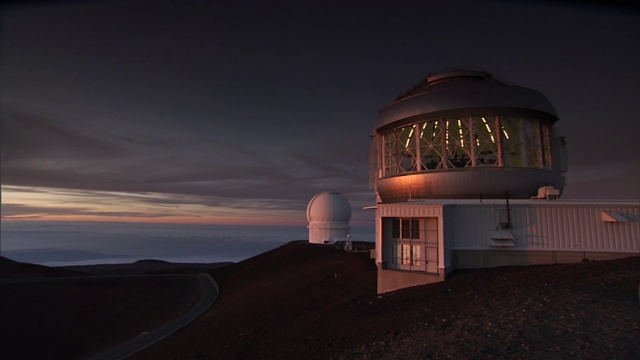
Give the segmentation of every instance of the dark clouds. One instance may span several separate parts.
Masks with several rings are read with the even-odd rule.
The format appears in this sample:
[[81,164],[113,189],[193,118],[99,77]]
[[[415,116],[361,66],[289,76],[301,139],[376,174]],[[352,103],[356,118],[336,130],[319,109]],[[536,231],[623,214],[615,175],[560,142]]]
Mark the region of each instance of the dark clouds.
[[89,129],[82,130],[63,123],[57,119],[43,117],[36,115],[18,112],[9,105],[3,105],[1,113],[0,125],[2,149],[1,158],[3,165],[10,166],[17,162],[35,161],[46,157],[54,161],[68,159],[88,160],[93,159],[112,159],[124,156],[126,152],[108,140],[91,133]]
[[640,72],[635,63],[639,53],[638,12],[633,9],[532,2],[410,2],[399,6],[393,3],[343,3],[159,1],[97,1],[11,7],[2,13],[2,109],[2,184],[138,194],[161,194],[144,200],[199,205],[214,208],[298,211],[301,215],[309,199],[317,192],[331,190],[345,193],[356,210],[374,201],[368,185],[368,136],[378,111],[404,90],[437,68],[461,65],[479,65],[510,82],[535,89],[547,95],[560,114],[559,131],[569,139],[570,170],[566,196],[640,198],[640,189],[634,186],[640,167],[635,159],[640,128],[635,118],[635,100]]
[[[353,178],[356,157],[352,156],[352,144],[327,141],[312,141],[314,146],[301,144],[297,149],[280,149],[276,144],[270,145],[268,137],[256,147],[245,141],[244,137],[222,136],[214,133],[210,136],[198,130],[140,134],[130,133],[119,134],[116,129],[99,132],[83,131],[52,118],[44,118],[17,112],[7,106],[2,109],[2,147],[3,185],[45,186],[91,190],[177,193],[184,194],[260,198],[281,198],[296,199],[296,194],[289,193],[292,189],[304,187],[310,182],[329,177],[348,187]],[[265,193],[264,188],[272,186],[275,181],[283,185]],[[358,174],[363,175],[362,168]]]

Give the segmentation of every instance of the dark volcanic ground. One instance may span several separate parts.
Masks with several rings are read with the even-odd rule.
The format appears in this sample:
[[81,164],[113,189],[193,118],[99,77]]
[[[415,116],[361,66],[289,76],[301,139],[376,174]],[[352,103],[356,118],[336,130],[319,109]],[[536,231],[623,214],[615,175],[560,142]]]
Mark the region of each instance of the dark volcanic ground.
[[[133,355],[131,359],[257,359],[261,358],[322,359],[411,359],[415,358],[502,359],[578,358],[593,359],[640,359],[640,257],[566,265],[518,267],[456,271],[444,282],[402,290],[379,296],[375,294],[375,266],[367,252],[348,253],[332,247],[294,242],[234,265],[209,270],[221,286],[220,296],[212,308],[192,324],[166,339]],[[131,328],[144,321],[167,322],[178,310],[143,311],[147,308],[171,303],[170,298],[185,298],[179,304],[190,303],[195,292],[173,283],[174,295],[162,298],[157,292],[165,286],[159,282],[150,287],[129,288],[122,301],[129,301],[127,308],[140,315],[129,324]],[[76,329],[63,335],[52,328],[48,334],[65,347],[72,348],[81,344],[85,330],[72,322],[67,328]],[[2,309],[29,312],[29,308],[14,297],[8,301],[4,295],[7,288],[2,288]],[[81,312],[105,300],[89,293],[75,310]],[[55,311],[42,316],[56,318],[55,327],[65,326],[65,318]],[[2,335],[5,340],[9,325],[2,321]],[[109,321],[116,321],[118,315],[111,311]],[[38,288],[32,292],[21,296],[38,296]],[[49,294],[48,303],[60,300]],[[7,274],[6,267],[0,267],[0,274]],[[52,358],[43,352],[41,358]],[[35,322],[24,326],[40,326]]]

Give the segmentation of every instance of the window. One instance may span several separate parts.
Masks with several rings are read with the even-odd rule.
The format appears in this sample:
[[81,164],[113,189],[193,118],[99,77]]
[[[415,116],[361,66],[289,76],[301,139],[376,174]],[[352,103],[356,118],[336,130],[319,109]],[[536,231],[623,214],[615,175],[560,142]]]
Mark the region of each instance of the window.
[[425,248],[426,242],[427,231],[425,231],[424,226],[426,219],[410,218],[391,218],[384,221],[392,229],[386,234],[390,235],[389,243],[390,256],[386,256],[388,260],[388,265],[393,268],[406,270],[425,271],[426,262],[424,257],[426,252]]
[[382,136],[384,145],[383,165],[383,176],[390,176],[408,173],[467,167],[498,167],[550,168],[551,160],[551,125],[537,119],[524,117],[478,116],[463,117],[443,118],[415,123],[391,130]]
[[498,148],[500,139],[505,137],[506,132],[503,128],[501,133],[498,129],[499,127],[498,119],[494,117],[483,117],[473,117],[471,122],[473,127],[473,140],[474,152],[476,155],[476,166],[496,166],[499,164],[498,159],[499,153]]
[[383,264],[386,268],[431,273],[438,273],[438,218],[396,218],[386,217],[382,219]]
[[443,132],[438,121],[428,121],[419,125],[420,129],[420,136],[419,151],[421,159],[421,170],[434,170],[443,168],[442,155],[443,150],[442,145],[442,138]]
[[402,219],[402,239],[418,239],[420,238],[419,231],[419,221],[416,219]]

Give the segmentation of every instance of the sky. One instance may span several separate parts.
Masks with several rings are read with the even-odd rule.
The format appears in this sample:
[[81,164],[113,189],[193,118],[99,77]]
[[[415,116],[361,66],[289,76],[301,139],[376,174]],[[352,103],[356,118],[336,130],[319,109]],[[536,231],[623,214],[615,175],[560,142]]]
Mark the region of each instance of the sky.
[[0,85],[2,220],[122,221],[256,225],[305,225],[308,200],[321,191],[338,191],[347,197],[353,208],[352,226],[373,224],[373,211],[361,209],[376,202],[368,177],[369,136],[379,111],[399,94],[438,69],[465,66],[480,67],[513,84],[531,88],[545,94],[558,110],[557,132],[568,140],[569,166],[563,198],[640,200],[640,121],[636,118],[640,79],[640,11],[635,7],[603,2],[477,1],[237,1],[164,0],[156,1],[84,1],[15,3],[1,9]]

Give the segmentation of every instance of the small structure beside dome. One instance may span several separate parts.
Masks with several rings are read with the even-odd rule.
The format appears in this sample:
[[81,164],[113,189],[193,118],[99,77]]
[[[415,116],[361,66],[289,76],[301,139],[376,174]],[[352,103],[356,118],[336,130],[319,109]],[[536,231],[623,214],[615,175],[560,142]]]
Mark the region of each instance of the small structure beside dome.
[[335,192],[323,192],[314,196],[310,201],[307,207],[307,215],[309,234],[309,243],[321,244],[332,243],[338,241],[345,241],[349,239],[350,231],[351,207],[347,199],[339,193]]

